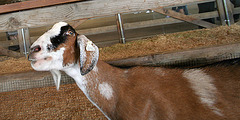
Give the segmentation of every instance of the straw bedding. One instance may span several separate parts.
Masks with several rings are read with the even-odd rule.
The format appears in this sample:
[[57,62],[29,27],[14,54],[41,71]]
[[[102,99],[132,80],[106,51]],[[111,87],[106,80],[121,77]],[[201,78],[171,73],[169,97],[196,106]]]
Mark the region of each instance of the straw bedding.
[[0,115],[2,120],[27,120],[44,119],[48,120],[52,119],[56,120],[61,119],[67,120],[71,119],[78,120],[91,120],[95,119],[100,120],[106,120],[103,114],[91,103],[87,99],[77,86],[74,84],[69,84],[67,85],[61,85],[60,89],[58,92],[55,87],[48,87],[31,89],[18,91],[6,92],[0,93],[0,104],[1,108],[0,111]]

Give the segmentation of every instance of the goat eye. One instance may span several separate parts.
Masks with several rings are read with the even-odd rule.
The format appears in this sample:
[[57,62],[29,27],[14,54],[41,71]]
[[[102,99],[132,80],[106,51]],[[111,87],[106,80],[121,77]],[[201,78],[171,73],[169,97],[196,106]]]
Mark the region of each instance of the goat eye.
[[66,35],[73,35],[74,33],[70,30],[66,32]]

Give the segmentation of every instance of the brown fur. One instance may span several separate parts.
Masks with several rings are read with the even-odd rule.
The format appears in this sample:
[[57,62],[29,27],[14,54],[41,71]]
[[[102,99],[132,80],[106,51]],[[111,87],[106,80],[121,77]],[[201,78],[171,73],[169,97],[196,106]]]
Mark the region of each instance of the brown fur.
[[73,34],[75,35],[72,35],[67,37],[67,41],[66,42],[59,45],[58,48],[55,49],[55,51],[60,49],[60,48],[64,47],[65,49],[63,56],[63,66],[65,66],[69,64],[77,63],[77,60],[79,60],[79,46],[78,48],[76,41],[77,43],[76,38],[77,40],[77,35]]
[[[240,120],[240,98],[240,65],[228,66],[216,66],[201,68],[204,74],[213,78],[213,83],[211,83],[210,87],[216,87],[216,94],[210,96],[210,101],[214,101],[213,105],[208,105],[201,101],[201,95],[195,94],[202,91],[194,88],[189,79],[183,76],[185,69],[171,69],[156,67],[137,67],[129,69],[121,69],[113,67],[99,60],[94,69],[89,72],[84,77],[87,81],[86,87],[88,96],[110,119],[117,120],[175,120],[173,119],[182,120],[226,120],[224,119],[236,120]],[[66,47],[63,56],[65,65],[75,63],[79,60],[79,49],[76,45],[76,36],[69,36],[67,41],[59,47]],[[108,99],[101,94],[99,90],[99,84],[101,84],[106,83],[112,87],[113,91],[111,99]],[[196,85],[201,89],[208,91],[212,90],[204,86]],[[213,107],[218,108],[221,114],[216,114],[216,110],[215,113]],[[89,67],[92,62],[88,61],[84,64]],[[197,76],[197,79],[203,77],[205,76]],[[91,57],[87,52],[86,56]],[[206,94],[212,94],[210,92]]]
[[[218,120],[227,119],[236,120],[240,119],[239,107],[240,105],[240,94],[239,90],[240,86],[240,66],[218,67],[208,67],[203,69],[206,73],[215,78],[214,84],[217,88],[219,92],[216,100],[216,106],[221,110],[224,115],[220,116],[215,113],[205,105],[201,103],[198,97],[192,89],[188,81],[182,75],[184,70],[180,69],[172,69],[149,67],[138,67],[126,70],[129,72],[124,71],[124,70],[112,67],[101,61],[97,64],[98,72],[93,71],[88,74],[87,75],[92,84],[88,86],[91,93],[91,97],[111,119],[122,120],[120,119],[129,120],[133,119],[144,120],[148,119],[163,120],[173,119],[184,120],[188,120],[192,119],[197,120]],[[102,82],[106,82],[113,87],[114,95],[113,99],[107,100],[93,87]],[[97,77],[98,82],[94,82]],[[234,69],[234,72],[230,71]]]
[[[156,67],[137,67],[129,69],[121,69],[113,67],[99,60],[96,66],[95,66],[97,70],[93,70],[87,74],[85,76],[88,82],[87,86],[90,99],[110,118],[114,120],[144,120],[148,119],[155,120],[175,120],[173,119],[182,120],[222,120],[227,119],[236,120],[240,119],[239,107],[240,105],[240,65],[230,66],[217,66],[207,67],[200,69],[213,78],[213,86],[216,87],[217,91],[214,101],[214,107],[218,108],[221,112],[222,116],[215,113],[213,109],[201,102],[200,97],[196,94],[196,90],[193,89],[191,84],[187,78],[183,77],[184,69],[171,69]],[[77,46],[73,49],[72,47],[75,43],[69,37],[69,39],[64,46],[66,49],[64,55],[64,63],[67,64],[76,62],[79,58],[79,51]],[[113,98],[107,100],[99,91],[97,86],[102,83],[107,83],[113,88]],[[66,52],[72,50],[76,53],[68,54],[72,52]],[[92,62],[87,62],[87,67]],[[209,88],[200,88],[204,90]],[[86,57],[89,57],[88,53]]]

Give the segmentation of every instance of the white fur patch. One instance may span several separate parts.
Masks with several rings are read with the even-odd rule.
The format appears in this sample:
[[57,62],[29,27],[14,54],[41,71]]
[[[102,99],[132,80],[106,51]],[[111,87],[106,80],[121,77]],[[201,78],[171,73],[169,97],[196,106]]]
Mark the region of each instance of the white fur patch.
[[59,22],[55,24],[54,25],[47,33],[52,36],[54,36],[59,35],[61,31],[61,27],[68,25],[66,22]]
[[96,65],[92,70],[96,72],[97,74],[98,70],[97,66]]
[[100,94],[104,96],[107,100],[110,100],[113,96],[113,89],[112,88],[108,83],[104,82],[101,84],[99,84],[98,89],[100,92]]
[[163,68],[156,67],[154,70],[156,74],[163,76],[165,76],[165,73]]
[[94,49],[92,41],[88,41],[87,43],[86,50],[89,51],[95,51],[95,47]]
[[203,71],[199,69],[191,69],[189,70],[185,70],[183,73],[183,77],[187,78],[191,84],[191,88],[194,90],[196,95],[198,95],[199,98],[201,102],[202,103],[206,105],[216,114],[220,116],[224,116],[223,115],[220,110],[216,107],[214,106],[216,101],[217,88],[215,87],[213,83],[214,79],[209,75],[207,74]]

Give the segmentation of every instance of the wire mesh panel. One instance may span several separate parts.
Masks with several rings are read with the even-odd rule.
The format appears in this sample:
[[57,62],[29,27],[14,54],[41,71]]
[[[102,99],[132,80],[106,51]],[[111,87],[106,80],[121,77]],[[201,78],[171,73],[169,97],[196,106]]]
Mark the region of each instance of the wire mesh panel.
[[[51,75],[49,76],[48,76],[40,78],[32,77],[34,78],[30,77],[22,79],[17,79],[13,80],[9,79],[8,80],[0,81],[0,92],[5,92],[17,90],[21,90],[33,88],[44,87],[51,86],[55,86],[54,81]],[[74,80],[68,76],[64,74],[63,76],[62,74],[61,84],[67,84],[74,83]],[[27,76],[27,73],[26,74]]]

